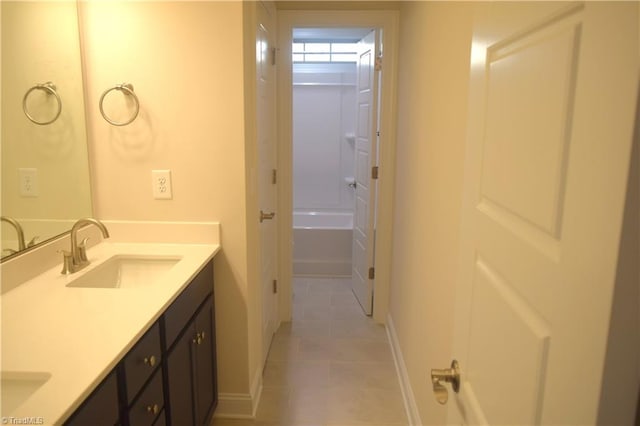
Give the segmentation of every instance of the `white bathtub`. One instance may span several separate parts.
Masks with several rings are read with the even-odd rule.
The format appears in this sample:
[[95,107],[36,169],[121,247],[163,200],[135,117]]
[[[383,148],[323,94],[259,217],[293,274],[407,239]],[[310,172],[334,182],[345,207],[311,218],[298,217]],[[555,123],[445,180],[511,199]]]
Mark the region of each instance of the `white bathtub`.
[[293,217],[293,274],[300,276],[351,276],[351,258],[353,227],[353,214],[340,212],[294,212]]

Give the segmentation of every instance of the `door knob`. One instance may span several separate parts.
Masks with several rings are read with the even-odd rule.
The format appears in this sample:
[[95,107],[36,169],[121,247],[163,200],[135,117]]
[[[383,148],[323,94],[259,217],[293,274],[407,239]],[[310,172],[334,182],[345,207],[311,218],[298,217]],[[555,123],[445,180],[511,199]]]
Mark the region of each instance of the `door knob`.
[[457,361],[453,360],[451,364],[451,368],[445,369],[431,369],[431,379],[436,400],[441,404],[446,404],[448,397],[448,392],[443,383],[450,383],[454,392],[458,393],[460,386],[460,369]]
[[260,213],[260,223],[261,223],[265,220],[270,220],[274,218],[275,214],[275,212],[266,213],[261,210]]

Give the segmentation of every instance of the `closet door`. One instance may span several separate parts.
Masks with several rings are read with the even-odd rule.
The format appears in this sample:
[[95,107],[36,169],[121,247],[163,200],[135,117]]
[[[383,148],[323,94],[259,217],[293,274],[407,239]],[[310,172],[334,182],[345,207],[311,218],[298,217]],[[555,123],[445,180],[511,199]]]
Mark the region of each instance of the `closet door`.
[[278,278],[277,264],[278,228],[280,217],[276,214],[277,200],[277,159],[275,101],[276,97],[275,84],[275,7],[272,2],[252,2],[257,14],[256,41],[256,68],[257,108],[256,134],[258,145],[258,200],[260,212],[255,212],[255,221],[259,218],[260,258],[260,274],[262,293],[262,356],[263,366],[266,361],[272,338],[279,324],[278,299],[275,282]]
[[613,393],[604,394],[606,405],[617,407],[624,398],[632,404],[625,409],[626,422],[599,419],[607,353],[613,296],[617,285],[637,285],[637,276],[627,284],[616,273],[638,93],[638,3],[592,2],[579,3],[497,2],[484,5],[477,17],[473,38],[460,267],[461,277],[457,293],[456,330],[453,356],[460,362],[460,393],[450,393],[451,424],[631,424],[635,413],[637,382],[635,362],[622,374]]

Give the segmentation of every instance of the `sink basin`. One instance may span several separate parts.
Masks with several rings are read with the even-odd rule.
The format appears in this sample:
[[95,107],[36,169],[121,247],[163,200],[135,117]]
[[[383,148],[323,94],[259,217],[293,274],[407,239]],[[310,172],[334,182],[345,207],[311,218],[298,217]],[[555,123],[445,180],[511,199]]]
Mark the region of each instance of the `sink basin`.
[[67,287],[106,288],[133,288],[151,285],[160,278],[182,259],[178,256],[150,256],[128,255],[117,255],[111,257],[95,268],[87,272],[67,285]]
[[42,372],[3,372],[0,373],[1,379],[0,387],[2,414],[4,416],[10,414],[24,402],[36,391],[51,378],[51,374]]

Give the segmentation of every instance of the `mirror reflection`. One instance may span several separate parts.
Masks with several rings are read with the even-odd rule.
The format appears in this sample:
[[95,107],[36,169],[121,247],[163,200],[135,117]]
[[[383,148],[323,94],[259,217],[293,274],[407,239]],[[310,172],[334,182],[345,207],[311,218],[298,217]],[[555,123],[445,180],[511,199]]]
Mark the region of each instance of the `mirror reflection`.
[[20,252],[68,231],[76,219],[91,215],[90,183],[87,148],[81,54],[78,23],[77,5],[75,1],[4,1],[0,2],[1,34],[1,159],[1,247],[3,260]]

